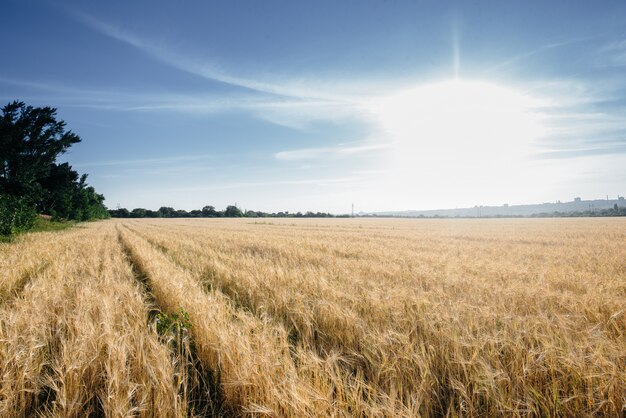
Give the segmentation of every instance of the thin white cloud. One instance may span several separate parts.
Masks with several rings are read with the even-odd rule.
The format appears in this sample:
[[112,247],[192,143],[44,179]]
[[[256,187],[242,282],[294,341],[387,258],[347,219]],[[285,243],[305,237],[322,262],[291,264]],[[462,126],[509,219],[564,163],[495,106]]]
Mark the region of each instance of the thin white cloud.
[[279,160],[292,161],[319,159],[325,159],[346,157],[390,148],[390,144],[378,143],[380,144],[371,144],[351,145],[341,144],[337,146],[331,147],[308,148],[277,152],[274,157]]
[[[70,103],[84,103],[85,105],[100,106],[106,106],[116,102],[126,102],[137,97],[131,93],[107,90],[99,90],[75,87],[51,82],[26,80],[11,78],[0,75],[0,84],[19,87],[27,89],[31,91],[53,93],[55,102],[61,100]],[[49,97],[39,94],[37,98],[42,98],[46,99]]]
[[578,78],[566,78],[535,81],[526,85],[525,93],[541,97],[542,105],[535,110],[540,118],[545,133],[536,142],[535,158],[576,158],[587,155],[614,154],[624,154],[626,150],[626,108],[621,104],[626,86],[626,77],[617,75],[598,79]]
[[323,178],[292,180],[283,180],[256,182],[242,182],[222,183],[213,185],[184,187],[173,189],[170,191],[185,192],[194,192],[231,189],[275,186],[306,185],[318,186],[323,187],[323,186],[349,184],[359,182],[364,180],[365,176],[344,176],[346,177]]
[[352,174],[359,175],[378,175],[386,173],[387,173],[390,171],[387,169],[383,170],[356,170],[352,171]]
[[232,94],[227,97],[212,95],[203,93],[194,95],[151,92],[151,93],[127,91],[104,90],[80,88],[67,85],[42,81],[23,80],[5,77],[0,75],[0,84],[10,85],[28,88],[35,92],[40,91],[56,93],[55,100],[61,101],[68,106],[93,108],[126,111],[147,111],[174,110],[190,112],[208,113],[230,108],[245,107],[254,107],[269,101],[248,95]]
[[611,42],[602,47],[600,51],[603,52],[618,51],[622,51],[626,50],[626,39],[621,39],[623,40],[615,41]]
[[[262,95],[251,93],[231,93],[227,94],[191,93],[178,94],[174,93],[116,91],[112,90],[82,89],[56,83],[19,80],[0,76],[0,84],[25,87],[31,90],[27,98],[23,93],[22,98],[32,101],[53,102],[58,106],[125,112],[156,112],[171,111],[189,114],[212,114],[231,111],[241,111],[248,112],[255,117],[274,124],[301,130],[307,129],[312,123],[320,121],[338,123],[351,119],[368,120],[361,104],[314,99],[303,99]],[[10,101],[13,96],[6,96]],[[4,96],[0,92],[0,98]]]
[[[97,32],[137,49],[166,64],[185,72],[248,90],[244,92],[218,96],[203,94],[176,95],[172,94],[117,93],[106,91],[95,91],[87,92],[74,88],[0,78],[0,82],[22,83],[24,87],[54,91],[64,91],[66,95],[66,105],[124,111],[153,112],[170,110],[188,113],[212,113],[231,110],[243,110],[258,118],[276,124],[304,130],[313,122],[320,121],[331,122],[350,120],[371,121],[370,116],[363,111],[364,98],[347,97],[336,92],[352,90],[355,84],[348,86],[338,86],[337,90],[320,88],[323,84],[300,81],[272,82],[233,75],[216,64],[185,55],[166,45],[130,32],[122,28],[80,12],[71,12],[75,19]],[[625,84],[623,80],[595,80],[573,79],[551,85],[544,83],[532,89],[541,92],[548,92],[547,97],[558,97],[555,102],[538,111],[554,124],[550,127],[553,140],[547,147],[550,151],[575,148],[587,149],[592,142],[605,135],[607,130],[611,130],[613,134],[622,130],[623,111],[613,109],[608,111],[612,119],[606,121],[600,113],[577,118],[578,138],[583,130],[587,139],[582,145],[574,147],[564,137],[567,133],[566,122],[558,117],[581,112],[579,107],[604,102],[614,94],[614,82]],[[291,161],[340,158],[379,150],[390,146],[381,144],[341,144],[334,147],[311,148],[281,151],[275,154],[276,160]],[[577,43],[589,41],[598,38],[588,36],[548,44],[511,58],[491,69],[498,69],[536,54]],[[606,45],[602,51],[619,62],[622,53],[626,57],[626,40],[620,40]],[[381,83],[375,87],[380,90],[385,83]],[[570,119],[567,126],[575,126]],[[572,137],[576,136],[576,132],[571,131]],[[333,86],[331,81],[326,87]]]
[[193,155],[185,155],[159,158],[139,159],[115,160],[111,160],[95,161],[76,164],[75,167],[91,167],[114,166],[130,166],[145,165],[166,164],[185,163],[183,162],[198,161],[216,159],[218,156],[211,154],[204,154],[200,155],[197,154]]
[[564,41],[550,43],[514,56],[491,67],[485,72],[489,73],[494,72],[523,60],[550,50],[592,40],[596,38],[596,36],[587,36],[574,38]]
[[626,66],[626,39],[622,39],[622,40],[611,42],[607,44],[599,50],[599,54],[600,58],[598,64],[601,66],[615,66],[617,67]]
[[223,83],[263,93],[295,98],[334,100],[338,99],[337,95],[307,87],[308,83],[295,82],[279,84],[242,77],[232,75],[222,69],[215,63],[207,62],[183,55],[164,45],[160,45],[107,22],[97,19],[87,14],[76,11],[69,13],[80,22],[92,29],[106,36],[132,46],[160,61],[182,71],[202,77],[209,80]]

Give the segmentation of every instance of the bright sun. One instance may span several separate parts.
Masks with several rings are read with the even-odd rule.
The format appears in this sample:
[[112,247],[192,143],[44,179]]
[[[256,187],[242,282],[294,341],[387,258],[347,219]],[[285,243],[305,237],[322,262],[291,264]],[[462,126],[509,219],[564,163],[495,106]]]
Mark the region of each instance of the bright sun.
[[414,88],[377,100],[371,108],[385,134],[391,141],[394,156],[392,164],[394,170],[400,177],[437,176],[448,185],[461,185],[465,182],[484,182],[496,178],[501,183],[510,177],[510,171],[530,154],[533,144],[543,133],[539,114],[535,110],[540,103],[537,99],[508,88],[485,82],[453,80]]

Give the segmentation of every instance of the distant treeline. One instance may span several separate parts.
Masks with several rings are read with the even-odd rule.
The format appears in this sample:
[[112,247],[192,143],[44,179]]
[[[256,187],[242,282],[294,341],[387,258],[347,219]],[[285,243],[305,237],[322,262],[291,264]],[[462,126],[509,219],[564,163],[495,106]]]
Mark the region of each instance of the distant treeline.
[[287,211],[283,212],[268,213],[260,211],[248,210],[243,211],[235,206],[229,206],[224,210],[216,210],[214,206],[207,205],[201,209],[188,211],[182,210],[177,210],[171,207],[162,207],[155,211],[148,209],[140,208],[136,208],[130,211],[126,208],[122,208],[108,211],[111,217],[116,218],[227,218],[246,217],[253,218],[274,217],[297,218],[318,218],[347,217],[347,215],[341,215],[337,216],[329,213],[317,212],[299,212],[291,213]]
[[622,216],[626,216],[626,207],[620,206],[619,207],[616,203],[613,208],[608,209],[590,210],[583,211],[561,212],[556,211],[549,213],[538,213],[529,216],[531,217],[607,217]]
[[494,218],[540,218],[575,217],[609,217],[626,216],[626,207],[615,204],[613,208],[605,209],[600,209],[580,211],[559,212],[561,211],[535,213],[530,215],[494,215],[472,216],[456,216],[436,215],[428,216],[421,214],[416,216],[400,215],[379,215],[375,214],[359,215],[359,217],[388,218],[402,218],[437,219],[466,219],[483,218],[487,219]]
[[[171,207],[162,207],[155,211],[150,209],[136,208],[130,211],[126,208],[122,208],[108,211],[109,215],[114,218],[234,218],[238,217],[261,218],[269,217],[276,218],[348,218],[350,215],[335,215],[323,212],[271,212],[273,213],[250,210],[242,210],[235,206],[229,206],[224,210],[216,210],[214,206],[207,205],[201,209],[188,211],[175,209]],[[526,216],[522,215],[497,215],[483,216],[479,218],[534,218],[557,217],[603,217],[626,216],[626,207],[619,207],[615,204],[614,208],[589,211],[555,212],[538,213]],[[417,216],[381,215],[370,214],[368,215],[358,215],[358,217],[385,218],[405,218],[436,219],[475,218],[479,217],[437,215],[429,216],[421,215]]]
[[84,221],[97,218],[105,218],[109,216],[104,203],[104,196],[96,193],[95,189],[86,183],[87,175],[78,173],[67,163],[56,163],[57,157],[63,153],[74,144],[81,141],[80,137],[70,131],[65,131],[65,122],[56,120],[56,109],[48,107],[35,108],[16,101],[4,106],[0,118],[0,235],[8,235],[30,229],[34,224],[38,213],[48,215],[54,220],[69,220]]

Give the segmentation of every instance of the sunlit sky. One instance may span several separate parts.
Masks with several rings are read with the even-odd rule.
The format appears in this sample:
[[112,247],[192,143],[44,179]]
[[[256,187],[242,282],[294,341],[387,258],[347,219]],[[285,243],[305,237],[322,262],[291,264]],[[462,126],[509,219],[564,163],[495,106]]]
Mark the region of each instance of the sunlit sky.
[[59,117],[84,140],[63,157],[78,171],[89,173],[89,183],[105,196],[108,207],[173,207],[190,210],[210,204],[220,208],[236,203],[243,209],[348,212],[353,202],[357,211],[424,209],[563,201],[611,197],[626,194],[626,1],[449,2],[437,1],[279,1],[112,1],[108,2],[3,0],[0,4],[0,99],[4,104],[17,99],[32,105],[57,107]]

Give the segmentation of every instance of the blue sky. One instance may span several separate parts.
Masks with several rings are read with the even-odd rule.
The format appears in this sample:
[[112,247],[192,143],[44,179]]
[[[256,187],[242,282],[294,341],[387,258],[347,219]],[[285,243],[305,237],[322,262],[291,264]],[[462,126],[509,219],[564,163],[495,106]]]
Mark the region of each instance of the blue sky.
[[0,100],[57,107],[59,117],[84,140],[63,157],[79,171],[89,173],[89,182],[107,197],[107,206],[159,208],[162,204],[190,210],[209,204],[222,208],[235,202],[244,209],[347,212],[353,202],[357,210],[370,211],[473,206],[477,204],[525,203],[614,196],[626,193],[626,2],[458,2],[350,1],[106,2],[4,0],[0,6],[0,34],[3,38],[0,71]]

